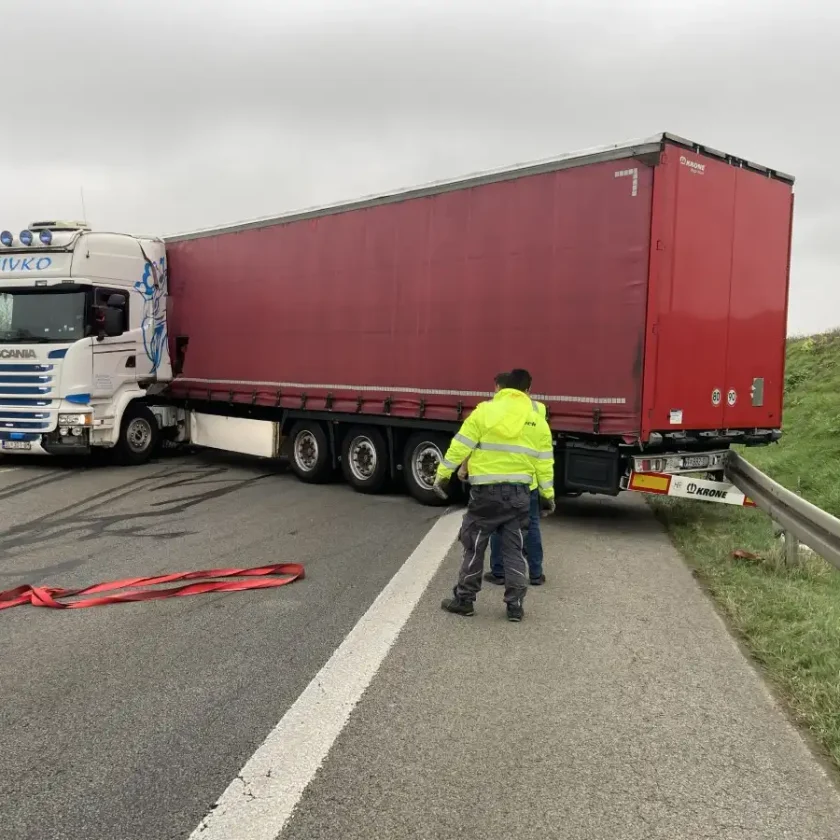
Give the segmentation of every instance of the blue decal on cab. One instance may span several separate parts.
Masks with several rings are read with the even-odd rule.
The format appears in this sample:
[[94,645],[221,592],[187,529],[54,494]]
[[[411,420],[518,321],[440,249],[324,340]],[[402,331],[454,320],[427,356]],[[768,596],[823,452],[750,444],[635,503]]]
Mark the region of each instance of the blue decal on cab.
[[42,271],[46,270],[52,266],[52,258],[44,256],[39,258],[31,257],[3,257],[0,261],[0,272],[7,272]]
[[145,352],[151,363],[151,373],[156,373],[161,362],[167,339],[165,301],[167,278],[165,257],[161,257],[157,263],[147,262],[141,280],[135,284],[135,289],[142,295],[144,302],[143,316],[141,327]]

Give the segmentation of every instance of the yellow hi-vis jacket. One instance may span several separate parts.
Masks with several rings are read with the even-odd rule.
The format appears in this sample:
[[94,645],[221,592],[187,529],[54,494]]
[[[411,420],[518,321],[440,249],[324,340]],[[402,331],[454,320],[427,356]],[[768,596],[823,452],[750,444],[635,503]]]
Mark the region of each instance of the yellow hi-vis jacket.
[[[532,404],[541,418],[545,421],[547,413],[546,406],[541,402],[532,400]],[[538,489],[537,473],[535,472],[534,478],[530,486],[531,491]],[[551,477],[552,485],[553,487],[553,470],[554,466],[553,455],[553,446],[552,449],[552,473]],[[549,428],[549,444],[551,441],[550,427]]]
[[545,416],[545,408],[522,392],[514,389],[500,389],[492,400],[480,403],[467,419],[453,439],[437,471],[439,478],[448,479],[461,463],[469,459],[469,479],[471,484],[521,483],[537,489],[545,499],[554,499],[554,459],[551,435]]

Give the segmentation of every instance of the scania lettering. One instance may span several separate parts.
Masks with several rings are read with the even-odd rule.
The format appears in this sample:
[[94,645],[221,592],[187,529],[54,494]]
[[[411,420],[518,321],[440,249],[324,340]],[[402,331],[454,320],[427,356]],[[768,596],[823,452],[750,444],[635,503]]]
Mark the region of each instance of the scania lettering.
[[17,350],[0,349],[0,359],[33,359],[37,358],[35,351],[31,349],[15,349]]
[[[781,434],[793,177],[666,133],[647,139],[342,204],[159,239],[95,232],[82,225],[42,221],[17,234],[0,232],[0,345],[8,354],[0,364],[0,451],[21,454],[114,449],[127,464],[149,459],[161,437],[266,458],[284,456],[302,482],[323,483],[340,470],[355,490],[375,494],[399,478],[422,503],[438,502],[431,488],[439,460],[453,433],[479,402],[492,397],[494,374],[512,367],[529,368],[554,436],[557,493],[679,492],[712,501],[713,495],[687,494],[684,476],[702,475],[698,489],[723,477],[729,446],[772,444]],[[751,396],[724,400],[721,393]]]

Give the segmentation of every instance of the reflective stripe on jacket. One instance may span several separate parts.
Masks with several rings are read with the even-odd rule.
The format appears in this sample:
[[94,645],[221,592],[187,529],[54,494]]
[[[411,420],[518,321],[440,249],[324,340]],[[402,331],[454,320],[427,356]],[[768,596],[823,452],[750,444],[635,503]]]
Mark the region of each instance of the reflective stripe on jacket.
[[[553,452],[553,447],[551,444],[550,426],[548,441],[552,453],[551,466],[551,471],[547,478],[544,475],[544,479],[549,482],[549,487],[553,488],[553,482],[554,478],[553,471],[554,467]],[[545,420],[547,413],[546,406],[542,403],[532,399],[532,404],[541,418]],[[531,491],[538,489],[539,484],[538,479],[538,471],[535,471],[534,478],[530,486]]]
[[480,403],[463,424],[453,439],[438,469],[438,476],[445,479],[450,477],[460,464],[469,458],[469,479],[472,484],[520,483],[539,488],[540,494],[546,498],[554,498],[553,475],[554,460],[551,434],[542,409],[523,392],[512,389],[501,389],[492,400]]

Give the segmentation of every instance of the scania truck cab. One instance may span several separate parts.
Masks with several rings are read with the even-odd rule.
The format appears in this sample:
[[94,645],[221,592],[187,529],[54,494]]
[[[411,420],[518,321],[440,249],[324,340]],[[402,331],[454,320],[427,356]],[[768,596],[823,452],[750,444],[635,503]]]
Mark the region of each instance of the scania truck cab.
[[17,234],[0,232],[0,454],[82,454],[94,447],[112,449],[125,464],[147,461],[157,441],[159,422],[143,400],[152,388],[172,380],[166,330],[167,271],[164,242],[158,239],[92,231],[83,223],[37,222]]

